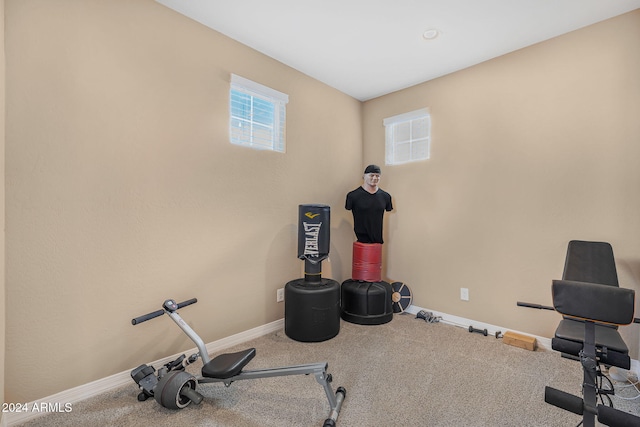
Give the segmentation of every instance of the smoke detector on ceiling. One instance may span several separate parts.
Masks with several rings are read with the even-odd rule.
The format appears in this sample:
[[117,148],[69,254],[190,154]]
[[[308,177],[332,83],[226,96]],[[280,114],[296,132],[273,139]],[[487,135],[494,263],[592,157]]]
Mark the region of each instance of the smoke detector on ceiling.
[[426,40],[431,40],[435,39],[439,36],[440,32],[436,29],[427,29],[423,34],[423,38]]

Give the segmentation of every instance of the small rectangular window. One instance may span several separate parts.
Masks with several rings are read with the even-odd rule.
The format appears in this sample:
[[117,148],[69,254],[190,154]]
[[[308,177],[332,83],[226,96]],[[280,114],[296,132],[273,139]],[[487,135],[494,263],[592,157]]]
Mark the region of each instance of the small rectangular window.
[[265,149],[280,152],[285,152],[285,133],[286,105],[288,101],[288,95],[239,76],[231,74],[230,101],[230,139],[232,144],[250,147],[256,149]]
[[430,155],[430,140],[431,122],[429,110],[426,108],[384,119],[383,123],[385,127],[385,143],[386,149],[385,164],[389,165],[393,165],[422,160],[429,159]]

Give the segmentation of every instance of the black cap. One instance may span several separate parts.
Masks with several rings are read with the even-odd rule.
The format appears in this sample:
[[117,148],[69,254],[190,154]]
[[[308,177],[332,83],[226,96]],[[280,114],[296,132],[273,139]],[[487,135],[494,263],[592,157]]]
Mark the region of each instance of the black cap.
[[367,166],[364,172],[364,174],[372,173],[381,174],[381,170],[379,166],[375,165],[372,164],[372,165]]

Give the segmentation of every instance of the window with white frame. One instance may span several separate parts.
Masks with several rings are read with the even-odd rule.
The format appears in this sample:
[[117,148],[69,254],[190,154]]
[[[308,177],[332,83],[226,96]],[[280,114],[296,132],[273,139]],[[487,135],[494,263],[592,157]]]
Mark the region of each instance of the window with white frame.
[[263,149],[281,152],[285,152],[285,129],[286,107],[288,100],[288,95],[239,76],[231,74],[230,101],[230,139],[232,144],[250,147],[256,149]]
[[385,142],[386,149],[385,164],[389,165],[393,165],[422,160],[429,159],[430,155],[430,145],[431,123],[430,113],[428,107],[418,110],[398,115],[384,119],[383,123],[385,127]]

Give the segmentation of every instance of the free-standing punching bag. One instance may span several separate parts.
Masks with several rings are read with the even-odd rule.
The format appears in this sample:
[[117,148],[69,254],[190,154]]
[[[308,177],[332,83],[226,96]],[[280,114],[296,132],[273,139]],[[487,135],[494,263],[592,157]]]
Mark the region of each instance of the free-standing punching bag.
[[341,318],[349,322],[366,325],[379,325],[393,320],[393,314],[397,305],[392,298],[401,296],[395,294],[391,284],[381,279],[382,261],[382,243],[363,243],[355,241],[353,245],[352,278],[342,283],[341,290]]
[[285,334],[295,340],[305,342],[318,342],[330,339],[339,334],[340,324],[340,284],[334,280],[322,278],[321,263],[329,256],[330,240],[330,207],[326,205],[310,204],[308,205],[299,205],[298,220],[298,258],[305,261],[304,278],[293,280],[285,284]]

